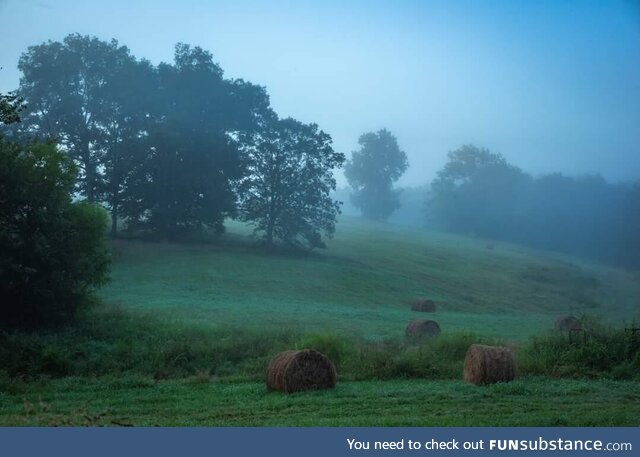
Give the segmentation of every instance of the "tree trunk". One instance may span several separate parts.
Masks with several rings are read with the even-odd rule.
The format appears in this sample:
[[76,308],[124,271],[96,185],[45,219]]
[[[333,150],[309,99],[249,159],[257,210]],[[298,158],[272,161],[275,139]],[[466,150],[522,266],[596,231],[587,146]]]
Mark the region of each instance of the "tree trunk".
[[115,205],[112,207],[111,214],[111,236],[116,238],[117,234],[117,219],[118,221],[117,212],[117,208]]
[[270,216],[267,226],[266,235],[266,239],[267,245],[268,247],[272,247],[273,243],[273,236],[275,221]]

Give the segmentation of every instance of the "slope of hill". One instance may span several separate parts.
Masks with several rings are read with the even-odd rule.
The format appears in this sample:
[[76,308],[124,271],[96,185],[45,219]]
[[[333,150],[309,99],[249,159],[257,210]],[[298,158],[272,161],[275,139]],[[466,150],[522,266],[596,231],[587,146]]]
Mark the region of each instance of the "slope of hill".
[[430,318],[438,320],[444,330],[465,330],[510,341],[522,339],[551,327],[556,316],[561,314],[600,315],[614,321],[630,321],[639,317],[640,279],[638,273],[584,263],[567,257],[506,244],[390,225],[365,222],[356,218],[343,217],[327,251],[307,253],[267,252],[257,249],[246,226],[231,222],[227,234],[217,242],[181,245],[133,241],[117,241],[113,243],[114,255],[112,282],[100,293],[105,301],[128,308],[149,311],[169,319],[211,325],[247,326],[253,328],[291,328],[299,331],[328,330],[372,338],[401,336],[407,322],[418,315],[409,309],[409,301],[421,297],[433,299],[439,308]]

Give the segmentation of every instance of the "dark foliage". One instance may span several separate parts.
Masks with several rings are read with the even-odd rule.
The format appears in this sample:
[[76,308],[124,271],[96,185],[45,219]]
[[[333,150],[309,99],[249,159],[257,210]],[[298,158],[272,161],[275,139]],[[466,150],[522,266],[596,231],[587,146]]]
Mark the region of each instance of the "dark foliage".
[[103,241],[106,217],[102,208],[86,203],[72,203],[70,195],[74,185],[76,170],[69,157],[50,143],[34,143],[26,147],[0,139],[0,321],[4,325],[37,325],[69,319],[80,308],[87,303],[91,289],[105,281],[109,258]]
[[12,124],[20,122],[19,112],[24,108],[23,99],[14,93],[10,93],[6,94],[0,94],[0,125],[7,124]]
[[27,102],[23,125],[17,131],[17,136],[28,139],[35,136],[56,141],[80,169],[77,192],[89,201],[103,202],[111,211],[111,233],[116,235],[119,217],[124,216],[129,228],[149,230],[166,239],[174,239],[183,233],[209,227],[222,232],[224,217],[235,214],[234,180],[243,176],[237,135],[255,128],[257,114],[268,110],[269,100],[264,89],[241,80],[224,79],[222,70],[207,51],[182,44],[177,44],[174,64],[150,65],[148,61],[134,59],[127,48],[114,41],[104,42],[92,37],[73,34],[58,42],[50,41],[30,48],[21,57],[19,67],[23,74],[19,93]]
[[343,154],[334,151],[331,146],[331,137],[322,131],[314,124],[303,124],[291,118],[279,120],[272,116],[265,123],[262,129],[246,138],[245,156],[247,161],[247,176],[240,181],[241,219],[253,223],[257,232],[263,234],[267,244],[271,245],[276,238],[286,243],[314,248],[323,246],[322,235],[331,236],[335,229],[336,217],[339,212],[339,203],[333,200],[329,195],[336,185],[332,170],[341,166],[345,159]]
[[238,80],[224,80],[222,69],[213,62],[211,54],[198,47],[193,48],[179,43],[176,48],[174,65],[162,64],[157,69],[147,135],[140,140],[140,147],[123,195],[123,211],[128,219],[127,224],[130,229],[152,230],[164,239],[173,240],[187,232],[210,228],[219,233],[223,231],[223,218],[236,215],[236,198],[234,182],[242,176],[243,170],[237,138],[239,134],[255,128],[257,113],[268,108],[268,98],[263,88]]
[[40,45],[32,46],[21,56],[18,67],[22,72],[19,93],[28,103],[23,116],[23,133],[29,138],[36,136],[57,141],[70,155],[79,168],[78,191],[90,201],[99,201],[103,196],[106,177],[99,172],[110,144],[117,141],[118,127],[124,125],[119,117],[120,105],[113,97],[115,87],[124,68],[132,64],[134,60],[126,47],[121,46],[114,40],[107,43],[91,37],[71,34],[61,42],[49,41]]

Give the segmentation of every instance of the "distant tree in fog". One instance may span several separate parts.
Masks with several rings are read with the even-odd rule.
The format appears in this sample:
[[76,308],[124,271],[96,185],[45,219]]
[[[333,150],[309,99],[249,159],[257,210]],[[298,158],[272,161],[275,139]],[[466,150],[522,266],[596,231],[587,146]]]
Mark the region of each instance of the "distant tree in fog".
[[336,217],[339,212],[339,204],[328,195],[336,186],[333,169],[341,166],[345,159],[344,154],[333,151],[331,136],[318,129],[317,124],[304,124],[290,118],[280,120],[273,114],[264,119],[262,128],[247,136],[244,151],[247,164],[247,173],[240,183],[240,218],[253,224],[257,232],[263,235],[266,243],[271,246],[276,238],[288,244],[304,246],[312,248],[323,247],[322,235],[331,236],[335,229]]
[[352,197],[352,203],[361,210],[363,216],[370,219],[385,220],[399,207],[398,190],[393,190],[393,183],[398,180],[408,167],[407,154],[399,148],[396,137],[387,130],[383,129],[375,133],[371,132],[361,135],[359,139],[360,150],[352,152],[352,158],[345,164],[345,174],[349,183],[353,190]]
[[472,232],[481,236],[496,237],[500,236],[500,232],[508,229],[512,222],[511,215],[518,210],[518,198],[530,178],[518,168],[508,164],[502,155],[471,145],[466,145],[454,151],[449,152],[447,162],[431,185],[431,197],[430,208],[449,230],[466,233]]
[[640,266],[640,185],[612,184],[597,175],[570,177],[555,173],[534,178],[508,163],[502,155],[472,146],[464,146],[449,153],[449,160],[432,183],[428,206],[432,216],[440,226],[457,233],[472,233],[486,237],[522,243],[536,248],[553,250],[626,266]]

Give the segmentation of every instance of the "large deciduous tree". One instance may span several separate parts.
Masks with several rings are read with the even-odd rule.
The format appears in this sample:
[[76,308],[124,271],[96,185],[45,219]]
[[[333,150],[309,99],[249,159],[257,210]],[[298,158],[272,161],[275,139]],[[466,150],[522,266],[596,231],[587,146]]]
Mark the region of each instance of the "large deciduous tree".
[[317,124],[304,124],[290,118],[280,120],[274,114],[264,121],[262,129],[253,133],[245,148],[247,164],[247,175],[240,183],[241,193],[240,218],[254,225],[257,233],[263,235],[265,241],[270,247],[276,238],[288,244],[312,248],[323,247],[322,235],[331,236],[335,229],[336,217],[339,212],[339,204],[330,197],[330,192],[335,189],[336,182],[333,176],[333,170],[342,165],[345,159],[344,154],[333,151],[331,136],[318,129]]
[[360,150],[352,152],[352,159],[345,164],[345,174],[353,191],[351,198],[353,204],[360,209],[363,215],[368,218],[378,220],[387,219],[399,206],[398,191],[393,189],[393,184],[408,168],[406,153],[399,148],[396,137],[387,130],[383,129],[375,133],[371,132],[361,135],[359,139]]
[[224,80],[222,69],[214,62],[211,54],[198,47],[177,44],[174,64],[161,64],[157,70],[157,84],[149,116],[151,121],[126,186],[123,205],[129,228],[153,230],[169,241],[186,232],[207,228],[222,232],[224,217],[236,215],[236,198],[234,183],[242,174],[238,137],[240,132],[247,132],[255,127],[257,115],[268,108],[268,98],[264,89],[241,80]]
[[105,189],[105,177],[101,172],[105,154],[114,138],[114,126],[124,127],[122,119],[118,120],[120,106],[114,94],[114,89],[125,68],[131,65],[134,61],[127,48],[119,45],[117,41],[103,42],[94,37],[71,34],[61,42],[49,41],[40,45],[32,46],[21,56],[18,66],[22,73],[19,92],[28,104],[23,116],[23,125],[28,137],[36,136],[54,139],[70,156],[79,167],[78,191],[89,201],[100,201]]

